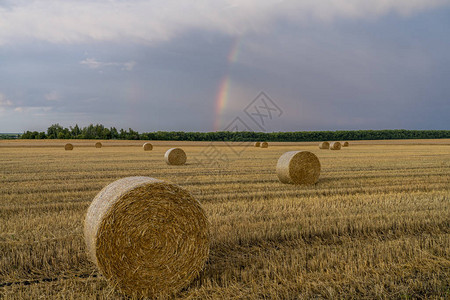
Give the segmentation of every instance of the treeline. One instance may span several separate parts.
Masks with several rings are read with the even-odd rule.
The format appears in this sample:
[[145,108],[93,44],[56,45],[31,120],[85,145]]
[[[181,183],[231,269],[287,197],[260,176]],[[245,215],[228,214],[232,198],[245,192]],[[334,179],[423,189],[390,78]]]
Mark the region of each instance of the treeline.
[[15,139],[19,138],[20,134],[12,133],[0,133],[0,139]]
[[95,125],[91,124],[89,126],[81,128],[77,125],[73,127],[65,128],[58,124],[54,124],[47,128],[47,132],[29,131],[24,132],[20,137],[22,139],[101,139],[106,140],[111,139],[134,140],[140,140],[142,135],[130,128],[128,131],[123,129],[118,130],[114,127],[108,128],[100,124]]
[[308,141],[358,140],[408,139],[435,139],[450,138],[450,130],[363,130],[341,131],[308,131],[286,132],[273,132],[269,133],[259,132],[231,132],[227,131],[211,132],[205,132],[161,131],[144,133],[140,133],[130,128],[127,130],[122,129],[118,130],[114,127],[107,128],[99,124],[80,128],[77,124],[73,127],[65,128],[58,124],[54,124],[49,127],[46,132],[28,131],[24,132],[20,137],[22,139],[101,139],[106,140],[110,139],[127,140],[165,140],[188,141],[289,141],[293,142]]

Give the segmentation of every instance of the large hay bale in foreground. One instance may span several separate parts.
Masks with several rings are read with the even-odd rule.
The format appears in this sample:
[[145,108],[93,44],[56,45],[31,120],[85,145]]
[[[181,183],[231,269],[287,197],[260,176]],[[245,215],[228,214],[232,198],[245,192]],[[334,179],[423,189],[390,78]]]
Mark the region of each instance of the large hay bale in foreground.
[[321,166],[318,157],[314,154],[308,151],[291,151],[285,153],[279,158],[276,169],[277,176],[282,183],[297,184],[313,184],[317,182],[319,178],[320,174]]
[[73,150],[74,147],[73,146],[71,143],[67,143],[67,145],[66,143],[64,149],[67,150]]
[[322,149],[329,149],[330,144],[328,143],[330,142],[322,142],[319,144],[319,148]]
[[339,142],[332,142],[330,145],[329,149],[332,150],[340,150],[341,148],[341,143]]
[[262,148],[268,148],[268,143],[266,142],[262,142],[260,146]]
[[95,147],[98,148],[102,148],[102,143],[101,142],[97,142],[96,144],[95,142]]
[[260,147],[261,143],[259,142],[255,142],[254,145],[254,147]]
[[113,182],[101,190],[88,208],[84,226],[84,232],[88,255],[111,285],[119,291],[132,297],[153,297],[174,294],[189,284],[201,271],[209,254],[209,224],[201,205],[187,191],[178,186],[151,177],[128,177]]
[[349,146],[349,142],[345,141],[347,142],[343,142],[342,147],[348,147]]
[[149,151],[153,149],[153,145],[150,143],[144,143],[143,146],[144,151]]
[[187,157],[185,151],[180,148],[172,148],[168,150],[167,150],[165,154],[165,160],[168,165],[182,165],[186,163]]

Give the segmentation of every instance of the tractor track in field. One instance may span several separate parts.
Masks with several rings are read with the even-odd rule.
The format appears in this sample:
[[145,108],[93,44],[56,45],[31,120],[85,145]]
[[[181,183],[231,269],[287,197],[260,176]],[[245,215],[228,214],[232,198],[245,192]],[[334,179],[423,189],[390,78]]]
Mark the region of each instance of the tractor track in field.
[[85,279],[88,278],[96,278],[100,276],[97,274],[79,274],[81,275],[67,276],[58,277],[50,278],[46,278],[27,280],[8,282],[0,282],[0,288],[5,287],[7,287],[15,285],[22,285],[26,286],[34,284],[38,284],[48,282],[52,282],[60,280],[67,280],[77,278]]

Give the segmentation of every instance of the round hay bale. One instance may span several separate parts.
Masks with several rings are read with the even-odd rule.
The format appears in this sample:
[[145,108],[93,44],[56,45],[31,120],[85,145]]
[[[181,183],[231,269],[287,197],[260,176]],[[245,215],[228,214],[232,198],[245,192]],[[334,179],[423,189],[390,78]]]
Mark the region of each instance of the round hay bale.
[[260,147],[261,143],[259,142],[255,142],[254,145],[254,147]]
[[153,145],[150,143],[144,143],[143,146],[144,151],[149,151],[153,149]]
[[279,158],[276,169],[277,176],[282,183],[297,184],[314,184],[318,181],[320,174],[321,166],[318,157],[314,154],[308,151],[290,151],[285,153]]
[[67,150],[73,150],[74,147],[73,146],[71,143],[67,143],[67,145],[66,143],[64,149]]
[[97,142],[96,144],[95,142],[95,147],[98,148],[102,148],[102,143],[101,142]]
[[330,145],[329,149],[332,150],[340,150],[341,148],[341,143],[339,142],[332,142]]
[[260,146],[262,148],[268,148],[268,143],[266,142],[262,142]]
[[330,142],[322,142],[319,144],[319,148],[322,149],[329,149],[330,144],[328,143]]
[[187,157],[185,151],[180,148],[172,148],[168,150],[167,150],[165,154],[165,160],[168,165],[183,165],[186,163]]
[[188,285],[202,271],[209,254],[209,224],[203,209],[197,200],[187,191],[178,186],[151,177],[127,177],[116,181],[103,188],[95,197],[88,209],[84,225],[84,234],[89,258],[94,262],[110,284],[121,292],[132,297],[152,297],[172,295]]
[[347,142],[343,142],[342,147],[348,147],[349,146],[349,142],[345,141]]

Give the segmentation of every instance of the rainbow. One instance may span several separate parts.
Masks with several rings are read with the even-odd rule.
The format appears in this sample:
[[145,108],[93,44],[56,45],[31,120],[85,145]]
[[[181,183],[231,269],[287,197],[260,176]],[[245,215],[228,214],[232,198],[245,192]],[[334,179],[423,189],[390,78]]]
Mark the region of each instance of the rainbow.
[[228,67],[225,74],[221,80],[219,86],[218,91],[216,97],[216,107],[215,114],[214,131],[218,131],[222,129],[221,127],[221,116],[224,111],[229,97],[229,93],[231,82],[230,70],[232,65],[237,61],[238,57],[238,52],[241,40],[240,38],[236,38],[232,44],[231,48],[227,57],[228,63]]

